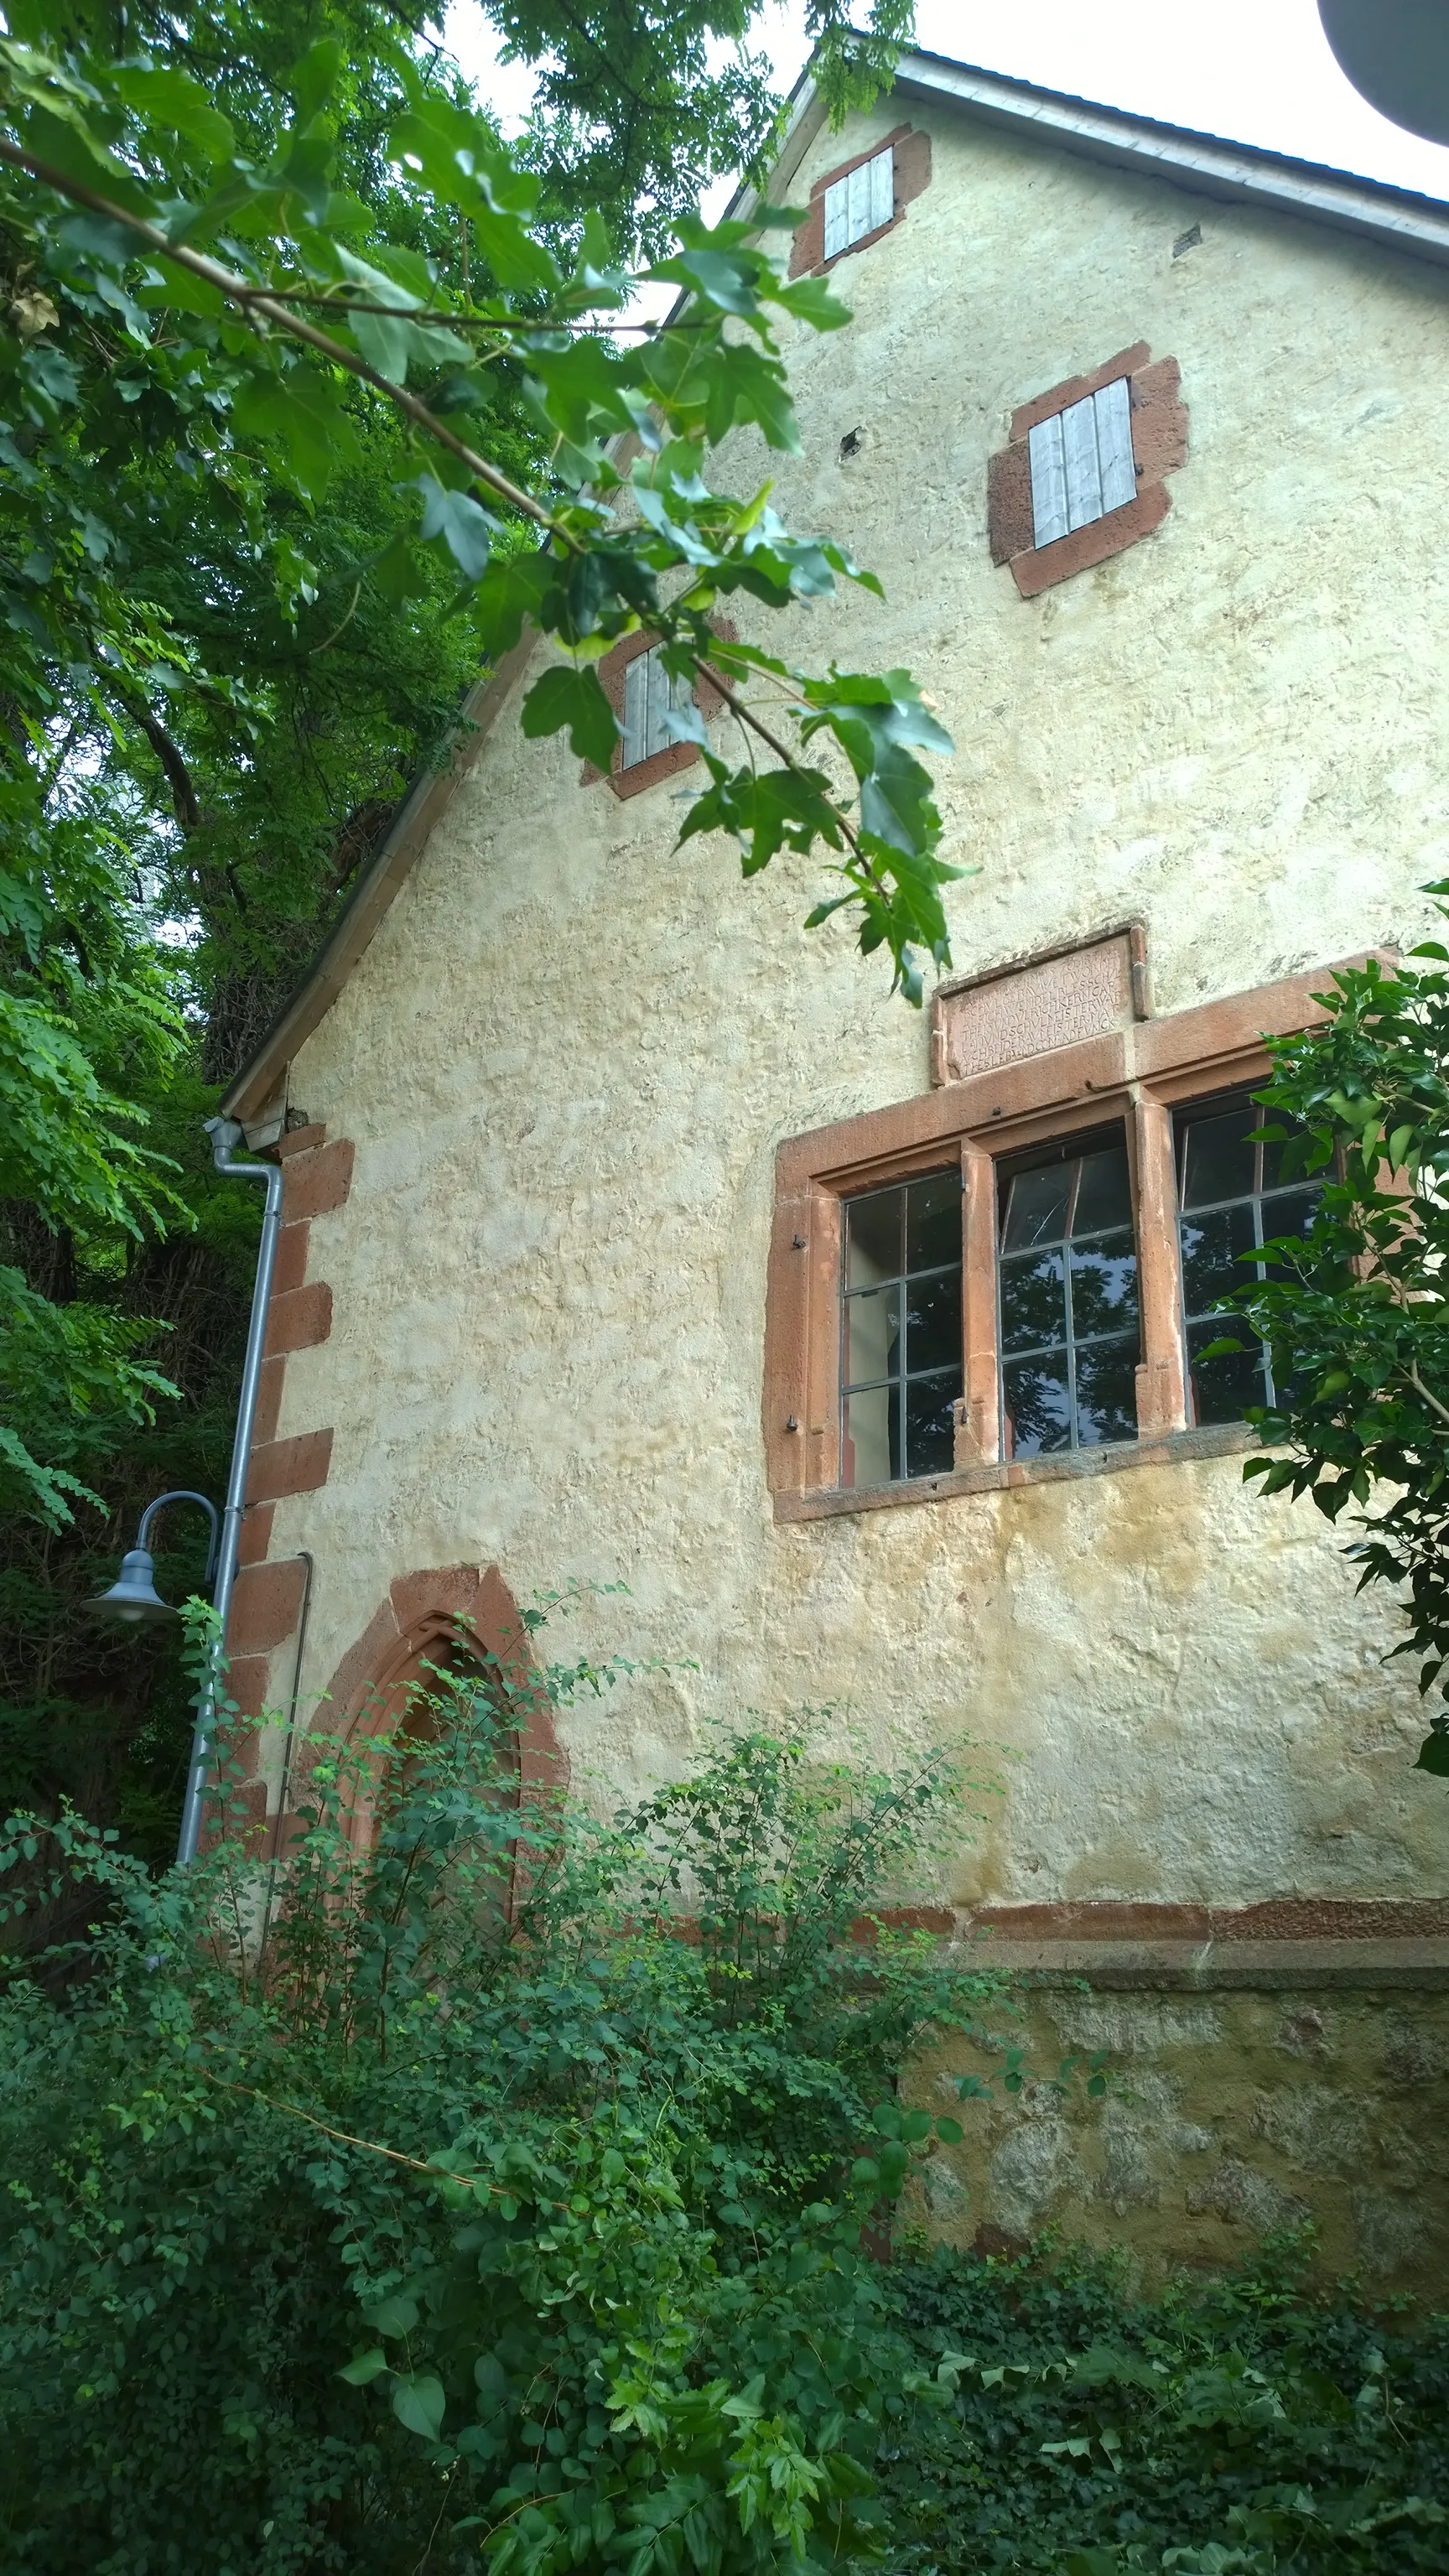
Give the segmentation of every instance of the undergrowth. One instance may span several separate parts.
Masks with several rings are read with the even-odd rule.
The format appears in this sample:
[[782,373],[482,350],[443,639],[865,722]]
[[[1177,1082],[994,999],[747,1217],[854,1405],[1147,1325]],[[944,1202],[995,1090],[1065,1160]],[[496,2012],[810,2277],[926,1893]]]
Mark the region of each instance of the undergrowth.
[[1179,2283],[1154,2302],[1127,2295],[1119,2267],[1101,2260],[982,2262],[943,2250],[894,2268],[891,2294],[904,2331],[949,2400],[939,2411],[916,2411],[880,2466],[901,2576],[1138,2576],[1423,2576],[1449,2568],[1449,2318],[1420,2322],[1307,2293],[1304,2276],[1311,2243],[1302,2237],[1268,2245],[1230,2277]]
[[[323,1734],[306,1748],[302,1830],[279,1869],[258,1852],[240,1795],[201,1866],[157,1875],[75,1814],[0,1827],[0,2217],[0,2566],[33,2576],[781,2576],[873,2565],[890,2576],[1372,2576],[1449,2569],[1449,2336],[1307,2301],[1284,2254],[1235,2281],[1135,2303],[1101,2266],[878,2258],[912,2167],[961,2124],[902,2104],[902,2072],[952,2032],[1001,2048],[1001,2083],[1021,2082],[1008,1986],[889,1919],[962,1827],[960,1776],[937,1754],[893,1772],[816,1763],[796,1736],[722,1733],[688,1775],[604,1823],[559,1793],[519,1784],[517,1674],[439,1682],[422,1724],[368,1767]],[[76,1937],[28,1955],[13,1932],[67,1895]],[[585,1661],[534,1678],[554,1700],[601,1682]],[[1039,2079],[1101,2095],[1092,2060]]]

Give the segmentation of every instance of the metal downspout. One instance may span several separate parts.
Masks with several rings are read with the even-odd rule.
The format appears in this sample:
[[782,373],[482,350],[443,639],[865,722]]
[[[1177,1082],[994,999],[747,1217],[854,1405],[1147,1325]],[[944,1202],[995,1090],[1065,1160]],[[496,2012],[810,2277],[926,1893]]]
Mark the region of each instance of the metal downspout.
[[[245,1134],[241,1123],[217,1117],[204,1123],[212,1139],[215,1170],[225,1176],[263,1181],[266,1199],[240,1392],[233,1454],[223,1510],[213,1601],[218,1615],[217,1657],[224,1654],[229,1608],[237,1572],[239,1543],[268,1312],[282,1209],[284,1177],[281,1165],[233,1161],[233,1153]],[[216,1698],[217,1669],[214,1660],[199,1698],[182,1817],[176,1865],[185,1869],[194,1861],[198,1844]]]

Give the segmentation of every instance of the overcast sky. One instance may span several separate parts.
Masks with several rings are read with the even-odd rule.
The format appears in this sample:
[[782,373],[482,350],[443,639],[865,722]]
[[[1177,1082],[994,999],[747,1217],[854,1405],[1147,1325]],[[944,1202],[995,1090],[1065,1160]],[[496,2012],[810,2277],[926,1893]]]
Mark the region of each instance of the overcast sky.
[[[1170,8],[1165,0],[1031,0],[1031,6],[1003,12],[998,0],[917,0],[917,40],[925,48],[1074,95],[1380,179],[1449,201],[1449,149],[1407,135],[1367,106],[1340,73],[1321,32],[1315,0],[1209,0],[1196,8]],[[456,56],[509,127],[520,120],[530,96],[527,74],[498,67],[494,43],[475,0],[452,0],[446,31]],[[753,39],[771,52],[782,89],[792,85],[804,63],[803,0],[773,0]]]

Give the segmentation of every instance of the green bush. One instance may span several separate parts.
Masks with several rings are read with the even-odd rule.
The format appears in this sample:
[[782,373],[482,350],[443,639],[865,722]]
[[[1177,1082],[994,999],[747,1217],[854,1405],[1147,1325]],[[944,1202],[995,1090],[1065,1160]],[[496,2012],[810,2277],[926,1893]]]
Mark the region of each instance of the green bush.
[[[1305,2301],[1285,2259],[1231,2282],[1134,2303],[1108,2268],[935,2256],[876,2261],[911,2163],[958,2124],[900,2107],[898,2071],[933,2036],[1010,2020],[1010,1993],[881,1918],[960,1819],[960,1781],[939,1757],[897,1775],[812,1766],[800,1745],[757,1730],[720,1743],[691,1776],[605,1826],[562,1797],[520,1793],[514,1744],[487,1687],[438,1679],[425,1724],[366,1768],[314,1737],[302,1835],[276,1874],[249,1847],[240,1799],[202,1867],[157,1878],[86,1823],[12,1818],[0,1837],[8,1921],[80,1892],[84,1938],[11,1963],[0,2005],[0,2564],[24,2576],[404,2576],[490,2565],[496,2576],[740,2576],[869,2560],[899,2576],[1290,2576],[1449,2568],[1449,2333],[1389,2334],[1382,2318]],[[378,1831],[360,1853],[345,1828],[358,1793],[374,1802]],[[599,1679],[584,1664],[549,1676],[555,1695]]]
[[1128,2298],[1111,2264],[980,2262],[946,2252],[894,2268],[893,2294],[902,2329],[951,2400],[937,2415],[916,2410],[886,2447],[880,2476],[896,2539],[895,2565],[916,2576],[981,2576],[994,2569],[1026,2576],[1158,2576],[1423,2576],[1449,2567],[1449,2455],[1443,2436],[1449,2389],[1449,2319],[1411,2334],[1342,2298],[1317,2304],[1304,2295],[1299,2266],[1310,2248],[1289,2243],[1263,2250],[1236,2277],[1175,2287],[1156,2303]]
[[942,1759],[892,1777],[812,1768],[799,1745],[757,1731],[723,1743],[692,1776],[604,1827],[564,1799],[520,1798],[514,1750],[487,1688],[439,1679],[431,1741],[414,1734],[367,1788],[381,1823],[362,1856],[344,1831],[354,1781],[337,1749],[314,1739],[305,1833],[274,1884],[238,1826],[194,1873],[156,1878],[81,1821],[10,1820],[0,1858],[21,1903],[49,1902],[58,1881],[87,1886],[93,1927],[62,1954],[16,1963],[0,2004],[0,2383],[3,2564],[49,2576],[282,2576],[331,2569],[367,2576],[491,2563],[500,2576],[556,2576],[573,2569],[685,2576],[882,2554],[874,2459],[884,2433],[932,2397],[868,2243],[928,2133],[960,2130],[896,2105],[896,2070],[928,2033],[978,2027],[1000,1986],[943,1962],[929,1938],[880,1926],[868,1947],[858,1932],[955,1816],[960,1788]]

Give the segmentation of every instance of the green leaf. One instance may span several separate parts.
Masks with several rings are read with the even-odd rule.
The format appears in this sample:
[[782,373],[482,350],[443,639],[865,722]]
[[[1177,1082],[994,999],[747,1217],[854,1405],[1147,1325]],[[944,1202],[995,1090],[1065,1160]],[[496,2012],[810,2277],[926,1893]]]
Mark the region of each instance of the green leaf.
[[395,2415],[404,2428],[430,2441],[438,2441],[447,2404],[442,2382],[435,2375],[418,2373],[397,2376],[392,2389],[392,2407]]
[[382,2347],[375,2347],[358,2355],[338,2372],[338,2376],[355,2387],[367,2385],[389,2366]]
[[424,542],[440,537],[466,580],[479,580],[488,566],[493,538],[498,533],[499,522],[467,493],[446,488],[428,473],[418,478],[417,487],[425,499],[420,533]]
[[772,298],[795,317],[819,331],[838,330],[852,319],[851,311],[835,295],[832,280],[809,275],[772,290]]
[[363,2311],[365,2323],[375,2332],[386,2338],[405,2337],[417,2327],[419,2311],[415,2301],[403,2295],[394,2295]]
[[1449,1778],[1449,1728],[1434,1728],[1424,1739],[1413,1767],[1437,1777]]
[[524,699],[521,718],[524,735],[534,738],[550,735],[568,726],[572,751],[599,769],[608,771],[620,733],[618,724],[593,667],[559,665],[544,672]]
[[311,499],[321,495],[338,472],[356,465],[359,455],[356,433],[334,378],[301,364],[277,375],[258,373],[242,381],[233,397],[233,422],[243,439],[262,439],[275,451],[297,487]]
[[296,123],[299,130],[308,128],[333,97],[345,60],[344,46],[338,36],[326,36],[315,41],[302,56],[293,69],[287,86],[296,108]]
[[151,125],[175,132],[198,145],[212,163],[228,161],[236,146],[230,121],[216,109],[203,86],[178,68],[125,65],[117,68],[114,78],[117,93]]

